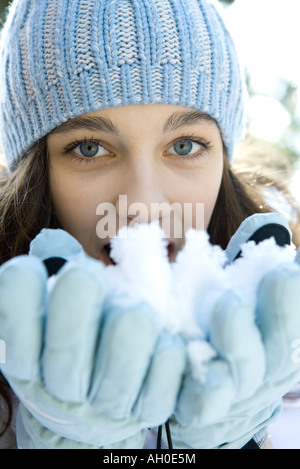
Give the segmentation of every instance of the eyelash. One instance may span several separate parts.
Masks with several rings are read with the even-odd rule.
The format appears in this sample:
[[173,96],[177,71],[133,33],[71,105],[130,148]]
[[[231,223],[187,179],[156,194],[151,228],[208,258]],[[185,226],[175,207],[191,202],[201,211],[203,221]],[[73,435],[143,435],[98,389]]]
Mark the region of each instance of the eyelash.
[[178,142],[185,140],[189,140],[193,143],[199,144],[202,148],[199,152],[193,154],[187,155],[182,156],[182,155],[171,154],[171,156],[177,160],[198,160],[204,157],[207,153],[213,149],[213,146],[210,141],[206,141],[202,139],[196,139],[194,134],[192,135],[186,136],[182,136],[178,138],[173,141],[172,145],[169,145],[168,148],[169,148],[174,145]]
[[81,156],[75,153],[74,152],[74,148],[75,149],[79,146],[87,143],[91,143],[102,146],[104,148],[109,152],[109,151],[103,143],[99,140],[92,137],[92,138],[86,138],[79,140],[76,139],[65,147],[63,150],[63,153],[68,156],[80,163],[90,164],[93,163],[91,162],[96,163],[99,158],[95,157],[87,157]]
[[[70,157],[80,163],[91,164],[92,162],[96,163],[100,159],[105,158],[105,156],[101,157],[85,157],[79,155],[73,152],[77,147],[86,143],[91,143],[102,146],[104,148],[109,152],[105,144],[101,141],[92,137],[93,138],[86,138],[79,140],[76,139],[65,147],[63,150],[64,154]],[[168,149],[173,146],[178,142],[185,140],[188,140],[194,143],[199,144],[202,148],[199,152],[189,155],[184,155],[168,154],[173,158],[177,160],[197,160],[205,156],[213,147],[209,141],[205,141],[201,139],[195,139],[195,135],[190,135],[188,136],[182,136],[174,140],[172,144],[168,145]]]

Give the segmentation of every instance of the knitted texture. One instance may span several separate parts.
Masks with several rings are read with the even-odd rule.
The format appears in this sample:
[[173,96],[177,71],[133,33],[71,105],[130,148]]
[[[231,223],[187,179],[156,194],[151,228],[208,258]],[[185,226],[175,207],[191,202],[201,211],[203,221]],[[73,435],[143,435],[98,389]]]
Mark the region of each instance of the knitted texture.
[[231,38],[219,14],[213,5],[207,0],[14,0],[2,32],[0,63],[0,129],[3,148],[9,167],[13,167],[40,138],[67,120],[88,112],[119,105],[155,103],[176,104],[200,110],[212,116],[218,123],[230,159],[236,143],[240,137],[243,121],[243,87],[236,52]]

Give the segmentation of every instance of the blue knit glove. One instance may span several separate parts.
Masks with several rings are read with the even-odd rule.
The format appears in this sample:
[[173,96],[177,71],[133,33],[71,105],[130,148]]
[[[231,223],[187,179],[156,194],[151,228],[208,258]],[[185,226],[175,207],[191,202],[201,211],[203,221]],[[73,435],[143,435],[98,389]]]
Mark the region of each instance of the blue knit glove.
[[[300,379],[300,365],[296,359],[295,350],[300,338],[300,268],[297,262],[298,255],[296,261],[282,265],[266,275],[258,286],[256,311],[231,292],[226,292],[217,304],[210,319],[209,330],[209,341],[217,352],[217,357],[208,364],[205,382],[196,381],[190,373],[186,374],[174,416],[171,420],[171,429],[174,447],[203,449],[220,448],[241,448],[260,430],[264,428],[277,417],[281,407],[281,399]],[[263,227],[265,222],[273,221],[280,224],[280,217],[273,214],[269,217],[254,217],[244,223],[231,243],[228,257],[233,260],[239,252],[239,246],[248,239],[249,234]],[[282,228],[287,229],[285,223]]]
[[[73,238],[61,230],[45,230],[32,245],[30,255],[15,258],[0,267],[0,338],[6,342],[6,361],[1,370],[21,402],[17,426],[18,444],[20,448],[75,448],[79,447],[110,448],[142,448],[144,440],[144,429],[164,423],[174,409],[185,361],[185,355],[182,343],[178,338],[161,332],[152,310],[145,304],[136,304],[129,308],[116,307],[109,311],[105,310],[105,268],[100,262],[86,256]],[[56,276],[49,279],[42,258],[65,256],[68,260]]]

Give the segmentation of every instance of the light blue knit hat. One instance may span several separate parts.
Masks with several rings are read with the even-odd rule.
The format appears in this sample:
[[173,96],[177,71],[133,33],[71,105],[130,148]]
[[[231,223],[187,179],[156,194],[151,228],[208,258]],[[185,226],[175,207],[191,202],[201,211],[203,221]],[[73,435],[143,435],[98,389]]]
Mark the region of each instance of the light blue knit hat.
[[208,0],[14,0],[2,33],[0,63],[0,134],[8,165],[11,169],[40,138],[67,120],[84,113],[108,107],[131,104],[162,103],[183,105],[206,112],[217,121],[230,159],[241,132],[243,121],[243,87],[236,52],[231,38],[218,12]]

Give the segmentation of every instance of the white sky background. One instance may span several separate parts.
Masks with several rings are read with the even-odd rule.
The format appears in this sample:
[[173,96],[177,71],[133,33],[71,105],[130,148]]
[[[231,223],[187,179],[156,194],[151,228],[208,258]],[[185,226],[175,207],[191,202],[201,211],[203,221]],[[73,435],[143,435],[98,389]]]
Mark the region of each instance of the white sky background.
[[266,97],[256,97],[249,105],[249,113],[252,118],[251,133],[266,140],[277,141],[284,129],[289,123],[289,116],[281,105],[273,97],[280,95],[280,78],[287,79],[300,87],[300,0],[236,0],[233,5],[225,9],[228,25],[235,39],[240,58],[250,72],[252,86],[257,93]]
[[[290,115],[278,100],[282,93],[282,79],[286,79],[297,87],[297,115],[300,123],[300,0],[237,0],[229,7],[225,8],[225,15],[230,30],[235,40],[240,59],[249,72],[252,88],[257,95],[251,99],[248,106],[249,124],[249,132],[254,136],[272,142],[278,142],[290,122]],[[296,198],[300,203],[300,127],[298,135],[294,136],[292,147],[299,153],[299,168],[296,172],[290,187]]]

